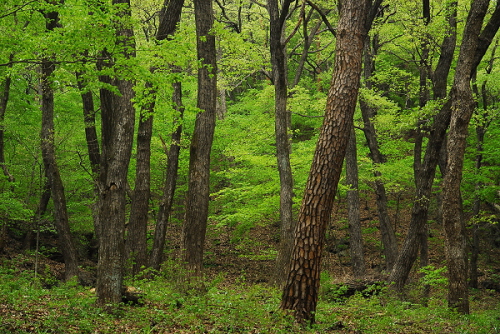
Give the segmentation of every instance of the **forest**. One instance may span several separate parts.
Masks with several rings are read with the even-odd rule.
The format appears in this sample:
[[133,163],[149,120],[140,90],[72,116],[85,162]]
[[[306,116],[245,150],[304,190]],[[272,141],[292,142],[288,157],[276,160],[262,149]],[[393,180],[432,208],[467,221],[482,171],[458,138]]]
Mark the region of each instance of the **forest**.
[[500,2],[487,0],[141,0],[0,0],[0,333],[500,333],[500,109],[500,70],[497,49],[500,44]]

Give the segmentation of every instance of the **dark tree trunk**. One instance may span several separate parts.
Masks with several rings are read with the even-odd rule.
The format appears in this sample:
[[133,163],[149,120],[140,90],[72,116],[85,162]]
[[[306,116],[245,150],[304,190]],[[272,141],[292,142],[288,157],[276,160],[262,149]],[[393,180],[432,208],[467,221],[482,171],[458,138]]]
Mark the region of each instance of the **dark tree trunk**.
[[350,136],[345,158],[346,164],[346,181],[349,188],[347,192],[348,211],[348,215],[350,238],[350,246],[351,262],[354,278],[362,278],[366,273],[366,269],[363,252],[363,243],[360,216],[360,204],[358,184],[358,166],[356,140],[356,135],[353,126]]
[[359,86],[362,62],[363,43],[366,37],[365,22],[369,1],[343,1],[337,32],[337,41],[335,59],[335,68],[328,96],[324,122],[322,126],[305,191],[295,232],[295,240],[289,273],[282,296],[281,309],[293,311],[297,322],[314,322],[314,313],[316,309],[320,280],[321,257],[325,238],[325,233],[333,207],[333,203],[352,126],[352,121],[356,103]]
[[182,133],[182,123],[184,108],[182,104],[182,87],[180,82],[178,82],[173,84],[174,91],[172,99],[175,107],[179,114],[179,121],[175,131],[171,134],[171,142],[167,157],[167,166],[165,182],[163,193],[160,203],[154,237],[153,245],[150,262],[150,266],[155,270],[159,270],[162,260],[165,243],[165,239],[167,224],[170,214],[175,192],[178,170],[180,147],[180,141]]
[[[55,63],[51,60],[43,58],[41,66],[42,77],[41,78],[41,105],[42,115],[41,144],[42,156],[45,172],[51,191],[51,195],[54,206],[54,217],[58,238],[59,249],[63,256],[65,264],[65,279],[68,280],[78,275],[78,261],[69,225],[64,188],[56,160],[54,132],[54,94],[51,85],[51,76],[55,69]],[[46,30],[52,31],[59,26],[59,16],[57,12],[45,12],[44,14],[46,21]]]
[[[147,231],[150,195],[150,172],[151,142],[153,126],[153,119],[154,101],[150,101],[141,112],[137,133],[136,171],[135,184],[130,212],[126,245],[126,251],[132,275],[136,275],[147,266]],[[153,87],[150,83],[146,83],[147,98],[152,98],[156,97]]]
[[448,269],[448,278],[449,282],[448,301],[449,307],[456,309],[461,313],[469,313],[468,286],[467,282],[468,276],[468,266],[466,253],[467,247],[465,224],[462,215],[462,206],[460,192],[460,185],[462,177],[463,161],[469,122],[476,104],[470,86],[471,76],[473,72],[475,51],[479,44],[478,37],[481,31],[482,24],[489,5],[489,0],[475,0],[472,4],[466,23],[451,94],[451,118],[447,144],[448,152],[448,159],[442,187],[443,193],[443,220],[446,242],[446,254]]
[[[96,288],[98,297],[97,302],[100,305],[115,304],[120,302],[123,278],[124,235],[127,175],[133,140],[135,111],[132,102],[134,94],[132,81],[125,79],[112,79],[106,76],[101,76],[100,80],[104,83],[113,84],[121,94],[119,96],[105,89],[101,89],[102,152],[101,157],[99,185],[100,190],[99,203],[99,219],[101,223],[101,230],[99,234],[99,251]],[[128,58],[135,56],[135,47],[132,28],[122,25],[116,29],[117,41],[123,49],[123,57]],[[125,17],[130,15],[130,2],[126,0],[113,0],[114,5],[125,4],[124,10],[118,13],[118,17]],[[102,67],[113,65],[112,60],[107,52],[103,52]]]
[[[421,236],[426,227],[431,194],[436,168],[439,161],[441,148],[444,140],[450,117],[450,105],[448,101],[434,117],[423,161],[421,161],[421,138],[417,138],[415,145],[414,160],[414,167],[416,194],[412,209],[410,225],[404,242],[388,281],[393,283],[392,288],[401,293],[414,263],[417,258],[422,239]],[[446,97],[446,89],[447,79],[453,57],[456,41],[456,2],[450,4],[451,8],[448,19],[449,25],[448,32],[441,46],[441,54],[433,76],[434,92],[434,99],[441,99]]]
[[210,155],[215,127],[217,88],[217,72],[215,38],[211,31],[214,22],[212,0],[194,0],[197,41],[197,55],[200,65],[198,72],[198,99],[197,106],[200,110],[196,117],[194,132],[190,147],[189,180],[182,239],[183,260],[186,264],[188,269],[196,275],[200,274],[202,269],[204,244],[207,224],[209,199]]
[[[81,92],[85,130],[85,134],[87,146],[87,151],[89,156],[89,160],[91,168],[92,177],[94,184],[94,193],[96,200],[99,196],[98,182],[100,159],[100,150],[96,126],[95,111],[93,96],[91,91],[86,89],[84,80],[83,79],[83,73],[77,71],[76,76],[78,87]],[[99,239],[98,231],[100,231],[97,203],[93,203],[92,207],[94,230],[96,240]]]
[[[374,173],[375,179],[375,187],[376,199],[380,228],[381,236],[386,264],[387,270],[391,270],[397,258],[398,252],[397,241],[394,230],[391,224],[388,212],[388,201],[384,183],[381,178],[382,174],[376,168]],[[375,127],[372,121],[378,110],[368,105],[363,99],[360,99],[360,107],[364,124],[364,133],[369,149],[371,158],[375,166],[385,163],[386,160],[381,151],[378,141]],[[366,87],[371,90],[372,86],[370,79],[373,73],[375,67],[373,57],[376,53],[378,48],[377,43],[377,34],[373,39],[373,54],[368,37],[365,44],[364,61],[364,71],[363,75]]]
[[[179,122],[175,122],[174,127],[175,129],[171,136],[172,141],[168,152],[165,183],[162,196],[160,202],[155,231],[152,250],[150,258],[150,265],[154,270],[159,270],[161,265],[165,242],[167,222],[169,218],[173,201],[177,178],[179,154],[180,150],[180,142],[182,131],[182,121],[184,109],[182,105],[182,87],[180,82],[175,82],[173,85],[172,101],[175,109],[179,114],[178,118]],[[158,31],[155,38],[159,41],[170,38],[175,32],[176,27],[180,20],[184,0],[165,0],[160,15],[160,21]],[[149,70],[154,73],[154,67]],[[176,67],[172,71],[179,71]],[[154,112],[151,108],[150,113]]]
[[294,223],[292,215],[293,195],[293,180],[290,162],[290,145],[289,132],[291,128],[291,114],[286,110],[287,98],[287,68],[285,48],[283,41],[283,36],[285,24],[285,20],[288,13],[290,2],[289,0],[285,0],[282,5],[280,11],[277,0],[268,0],[268,10],[270,17],[270,48],[273,80],[275,91],[275,125],[276,147],[277,162],[280,179],[280,221],[281,225],[280,242],[277,258],[275,280],[277,285],[281,286],[285,278],[284,276],[289,265],[290,256],[293,245],[293,237]]

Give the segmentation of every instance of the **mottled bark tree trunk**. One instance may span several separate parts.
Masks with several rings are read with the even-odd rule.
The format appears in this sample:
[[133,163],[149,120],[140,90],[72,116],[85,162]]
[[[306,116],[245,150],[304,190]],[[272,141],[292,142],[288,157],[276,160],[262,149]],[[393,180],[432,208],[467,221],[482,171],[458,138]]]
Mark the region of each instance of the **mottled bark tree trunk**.
[[334,72],[328,96],[324,122],[321,130],[307,183],[295,233],[295,240],[290,269],[282,297],[281,309],[293,311],[297,321],[302,322],[306,321],[314,322],[314,313],[316,309],[320,280],[321,257],[325,238],[325,233],[331,214],[335,195],[349,138],[359,87],[362,59],[363,44],[366,37],[365,23],[369,1],[352,1],[343,1],[337,31],[337,40]]
[[287,64],[283,36],[286,18],[290,4],[290,0],[285,0],[279,10],[277,0],[268,0],[267,4],[270,17],[270,47],[273,83],[275,90],[275,127],[277,163],[280,180],[280,245],[279,245],[276,265],[275,280],[277,285],[281,286],[286,277],[284,276],[289,265],[290,256],[293,245],[293,237],[294,223],[292,215],[293,195],[293,180],[290,159],[290,152],[291,148],[290,143],[289,132],[291,128],[291,114],[286,110],[287,98]]
[[[68,280],[78,275],[78,261],[69,225],[64,187],[56,160],[54,133],[54,94],[51,85],[51,76],[55,69],[55,63],[49,59],[43,59],[41,66],[41,104],[42,116],[41,143],[42,157],[46,176],[51,190],[51,194],[54,206],[54,219],[58,237],[59,249],[63,256],[65,264],[65,279]],[[59,16],[57,12],[45,12],[44,14],[46,21],[46,30],[52,31],[59,26]]]
[[197,106],[200,110],[196,117],[194,132],[190,147],[189,179],[182,235],[182,258],[188,269],[198,276],[201,272],[203,261],[203,253],[207,223],[209,199],[210,155],[215,127],[217,90],[217,72],[215,38],[211,31],[214,20],[212,4],[212,0],[194,0],[197,41],[197,55],[200,65],[198,72],[198,97]]
[[350,238],[350,246],[351,262],[354,278],[362,278],[366,273],[366,269],[363,252],[363,243],[360,216],[360,204],[358,182],[358,165],[357,154],[356,135],[353,126],[350,136],[345,158],[346,164],[346,181],[349,188],[347,192],[348,211],[348,215]]
[[489,0],[474,0],[466,22],[451,96],[452,101],[450,126],[447,145],[448,151],[447,165],[442,187],[443,193],[443,222],[445,234],[449,286],[448,297],[449,308],[454,308],[461,313],[469,313],[468,286],[467,282],[468,276],[468,266],[466,253],[467,247],[466,231],[463,219],[460,191],[460,185],[462,177],[463,161],[468,131],[468,125],[476,104],[472,92],[470,83],[474,65],[474,55],[479,43],[478,37],[481,31],[482,24],[489,5]]
[[[115,86],[121,94],[117,95],[105,89],[101,89],[101,98],[102,148],[99,184],[100,191],[99,202],[99,219],[101,223],[101,230],[99,234],[99,251],[96,288],[98,297],[97,302],[100,305],[115,304],[121,302],[121,293],[123,278],[124,235],[127,175],[133,141],[135,112],[132,102],[133,95],[133,81],[125,79],[113,79],[101,75],[101,81]],[[122,57],[129,58],[135,56],[135,46],[132,29],[121,21],[116,29],[117,41],[123,51]],[[130,16],[130,0],[113,0],[113,5],[124,4],[123,11],[118,13],[118,19]],[[103,66],[113,66],[112,60],[107,52],[103,52]]]

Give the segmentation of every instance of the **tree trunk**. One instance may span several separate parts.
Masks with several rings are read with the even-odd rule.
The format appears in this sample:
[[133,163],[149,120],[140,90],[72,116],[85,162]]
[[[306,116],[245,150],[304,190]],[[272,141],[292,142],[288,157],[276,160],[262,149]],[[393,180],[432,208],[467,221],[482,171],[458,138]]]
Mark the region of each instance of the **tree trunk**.
[[[391,270],[397,258],[398,252],[397,241],[394,230],[391,224],[388,212],[388,201],[384,183],[381,178],[382,174],[377,169],[377,165],[387,162],[385,158],[380,150],[375,127],[372,121],[377,112],[376,109],[370,106],[362,99],[360,99],[360,107],[364,124],[364,133],[370,152],[370,156],[375,166],[375,189],[378,214],[380,225],[380,230],[387,270]],[[373,55],[371,50],[369,37],[365,43],[364,62],[364,71],[363,75],[366,87],[371,90],[372,86],[370,79],[373,73],[375,67],[373,57],[377,50],[377,35],[375,35],[373,42]]]
[[305,191],[295,232],[295,240],[289,273],[282,296],[281,309],[293,311],[297,322],[314,322],[314,313],[316,309],[320,280],[321,257],[325,238],[325,233],[333,207],[333,203],[352,126],[353,114],[355,109],[361,73],[363,44],[366,36],[365,24],[368,1],[343,1],[337,32],[337,40],[334,72],[328,96],[324,122],[322,126]]
[[285,50],[285,46],[282,40],[284,31],[285,21],[291,1],[285,0],[280,11],[276,0],[268,0],[268,10],[270,17],[270,48],[273,80],[275,91],[275,125],[276,147],[277,164],[280,178],[280,224],[281,222],[280,244],[278,250],[275,279],[277,285],[280,287],[285,279],[284,275],[289,265],[290,256],[293,245],[293,238],[294,222],[292,218],[293,192],[293,180],[290,162],[290,145],[289,132],[291,128],[291,114],[286,110],[287,98],[287,67]]
[[[175,109],[179,114],[175,119],[179,120],[174,122],[174,130],[171,136],[171,143],[167,157],[166,178],[162,196],[160,202],[155,230],[152,250],[150,258],[150,265],[154,270],[159,270],[163,257],[163,253],[165,245],[166,229],[171,210],[176,186],[180,146],[180,142],[182,131],[182,122],[184,110],[182,103],[182,86],[181,82],[174,82],[173,85],[172,101]],[[174,34],[176,27],[180,20],[184,0],[165,0],[160,15],[160,21],[158,31],[156,37],[157,40],[163,40]],[[173,67],[173,71],[178,71],[179,69]]]
[[468,286],[467,282],[468,274],[468,268],[466,252],[467,246],[465,225],[462,215],[462,206],[460,192],[460,185],[462,177],[463,161],[469,122],[476,104],[474,100],[470,84],[474,63],[475,51],[479,44],[478,37],[481,31],[482,24],[489,5],[489,0],[474,0],[466,22],[451,95],[452,102],[450,126],[447,145],[448,151],[447,167],[442,186],[443,194],[443,222],[445,234],[446,255],[448,268],[448,278],[449,282],[448,301],[449,307],[456,309],[461,313],[469,314]]
[[[41,80],[41,104],[42,116],[41,143],[42,157],[46,176],[51,190],[51,194],[54,206],[54,217],[58,238],[59,249],[63,256],[65,265],[65,279],[68,280],[78,275],[78,261],[69,225],[64,187],[57,164],[55,151],[54,128],[54,94],[51,85],[50,77],[55,69],[55,63],[51,60],[43,58],[41,66],[42,75]],[[46,21],[46,30],[51,31],[59,26],[59,16],[57,12],[45,12],[44,14]]]
[[[126,255],[131,266],[131,274],[136,275],[147,266],[147,231],[150,195],[150,171],[151,141],[153,126],[153,112],[155,103],[154,100],[149,102],[141,112],[138,128],[137,139],[136,166],[135,188],[133,194],[127,234],[126,248]],[[157,96],[150,82],[146,83],[147,99],[152,99]]]
[[203,251],[207,224],[209,197],[210,155],[215,127],[217,89],[216,84],[217,72],[215,38],[211,31],[214,22],[212,0],[194,0],[197,41],[197,57],[201,64],[198,70],[198,99],[197,106],[200,110],[196,117],[195,126],[190,148],[189,178],[182,237],[182,259],[186,263],[187,269],[197,276],[201,273],[203,258]]
[[[105,89],[101,89],[102,154],[101,155],[100,174],[99,219],[101,223],[101,230],[99,234],[99,251],[96,288],[98,297],[97,302],[100,305],[115,304],[121,302],[121,293],[123,278],[124,233],[127,177],[128,167],[131,155],[134,129],[134,119],[135,113],[132,101],[134,94],[132,81],[125,79],[112,79],[106,76],[101,76],[101,81],[115,86],[121,94],[117,95]],[[135,56],[135,46],[132,29],[126,26],[121,26],[116,29],[117,41],[123,49],[123,57],[128,58]],[[130,2],[126,0],[113,0],[114,5],[125,4],[124,10],[118,13],[118,17],[125,17],[130,15]],[[107,52],[103,52],[102,66],[112,66],[112,60]]]
[[175,130],[171,136],[171,142],[167,157],[167,165],[165,183],[162,197],[160,202],[155,231],[152,251],[150,261],[150,265],[154,270],[159,270],[161,265],[165,245],[165,241],[167,222],[169,218],[173,201],[176,186],[180,148],[180,141],[182,133],[182,122],[184,110],[182,103],[182,87],[180,81],[173,84],[174,93],[172,98],[175,108],[179,113],[177,125]]
[[[451,104],[447,101],[433,120],[423,161],[421,161],[421,143],[418,139],[415,144],[414,161],[415,188],[416,192],[413,204],[409,228],[406,237],[388,281],[393,283],[392,287],[401,294],[412,267],[417,258],[421,240],[420,236],[426,227],[431,194],[436,168],[440,157],[440,153],[448,126],[450,117],[450,108]],[[433,76],[433,90],[435,99],[441,99],[446,97],[446,87],[448,75],[453,57],[456,41],[456,2],[452,2],[450,8],[448,20],[449,24],[448,33],[443,40],[440,57]]]
[[[87,146],[87,152],[88,152],[94,186],[94,193],[96,200],[99,196],[98,181],[99,174],[100,150],[96,126],[95,111],[94,103],[92,93],[90,90],[86,90],[85,83],[83,80],[83,72],[77,72],[76,75],[77,83],[78,87],[81,92],[85,130],[85,134]],[[100,231],[97,202],[92,205],[92,209],[95,237],[97,241],[99,238],[98,231]]]
[[366,273],[366,268],[363,253],[363,243],[360,216],[360,205],[358,183],[358,166],[356,140],[356,135],[353,126],[350,136],[345,158],[346,164],[346,177],[347,185],[349,188],[347,192],[348,211],[348,215],[350,238],[350,246],[351,262],[354,278],[362,278]]

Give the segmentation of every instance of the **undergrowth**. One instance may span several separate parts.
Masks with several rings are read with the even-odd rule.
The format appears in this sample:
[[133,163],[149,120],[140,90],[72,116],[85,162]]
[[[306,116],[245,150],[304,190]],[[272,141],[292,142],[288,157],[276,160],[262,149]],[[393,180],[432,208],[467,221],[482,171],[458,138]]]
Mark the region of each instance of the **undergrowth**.
[[447,308],[442,288],[438,287],[433,291],[426,307],[416,302],[401,301],[390,294],[389,290],[383,289],[376,294],[357,293],[346,299],[331,299],[322,292],[316,315],[316,324],[306,328],[294,323],[292,318],[279,311],[280,291],[266,285],[248,284],[243,277],[238,281],[229,282],[222,276],[200,283],[182,283],[180,271],[168,269],[152,278],[129,280],[143,295],[142,306],[121,304],[109,313],[95,306],[95,295],[89,287],[83,287],[73,282],[56,284],[49,289],[35,279],[31,272],[17,269],[18,260],[4,261],[0,265],[0,333],[307,333],[460,333],[489,334],[500,333],[499,294],[492,291],[473,291],[471,301],[472,315],[465,316],[450,312]]

